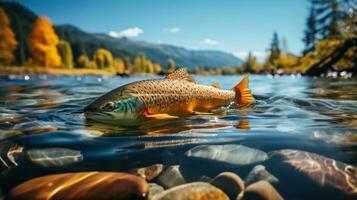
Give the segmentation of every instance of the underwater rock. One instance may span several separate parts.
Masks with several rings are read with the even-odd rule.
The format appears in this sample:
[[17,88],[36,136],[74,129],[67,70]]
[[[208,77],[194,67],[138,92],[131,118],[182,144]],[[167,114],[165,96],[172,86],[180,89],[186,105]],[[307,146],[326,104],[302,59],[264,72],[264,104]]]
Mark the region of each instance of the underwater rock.
[[247,187],[244,193],[244,200],[282,200],[284,199],[269,182],[263,181],[259,181],[257,182],[252,184]]
[[44,167],[60,167],[68,165],[79,162],[83,160],[83,156],[80,151],[73,150],[64,148],[45,148],[43,149],[35,149],[29,150],[28,149],[27,154],[30,160],[35,164]]
[[224,145],[203,145],[197,146],[189,150],[185,154],[185,156],[193,158],[220,162],[226,164],[237,166],[241,166],[258,163],[259,162],[265,161],[268,157],[266,153],[260,150],[248,147],[241,145],[229,144]]
[[136,199],[145,199],[148,193],[149,186],[145,180],[140,177],[131,174],[110,172],[82,172],[78,173],[68,173],[51,175],[35,178],[22,183],[11,190],[9,195],[9,199],[16,200],[33,200],[37,199],[58,200],[62,200],[64,199],[69,200],[100,199],[115,199],[119,200]]
[[227,194],[230,199],[241,199],[243,195],[244,187],[244,183],[240,177],[234,173],[230,172],[224,172],[218,175],[210,181],[210,184],[220,189]]
[[183,184],[187,183],[186,182],[185,178],[182,175],[179,168],[181,167],[178,165],[172,165],[174,166],[169,166],[158,178],[158,183],[164,187],[165,188],[169,188]]
[[150,200],[152,200],[153,197],[158,194],[164,191],[164,188],[161,186],[155,183],[149,183],[149,190],[147,199]]
[[223,192],[221,190],[210,184],[202,182],[196,182],[187,184],[177,186],[165,191],[158,194],[153,197],[152,200],[229,200],[228,196]]
[[[357,171],[355,167],[333,159],[317,154],[309,152],[297,150],[283,149],[285,150],[273,151],[271,154],[270,162],[275,162],[274,168],[279,171],[285,176],[290,176],[298,177],[301,183],[300,184],[313,189],[316,194],[324,195],[332,199],[336,197],[341,199],[346,198],[357,197]],[[319,188],[321,192],[316,192]]]
[[147,167],[139,168],[138,168],[131,170],[130,173],[132,173],[138,176],[140,176],[148,181],[150,181],[157,177],[159,175],[160,175],[164,168],[164,165],[160,164],[155,164]]
[[280,181],[276,178],[276,177],[266,170],[265,166],[261,165],[258,165],[254,167],[245,179],[246,186],[247,185],[249,185],[255,182],[262,180],[266,181],[270,183],[276,183]]

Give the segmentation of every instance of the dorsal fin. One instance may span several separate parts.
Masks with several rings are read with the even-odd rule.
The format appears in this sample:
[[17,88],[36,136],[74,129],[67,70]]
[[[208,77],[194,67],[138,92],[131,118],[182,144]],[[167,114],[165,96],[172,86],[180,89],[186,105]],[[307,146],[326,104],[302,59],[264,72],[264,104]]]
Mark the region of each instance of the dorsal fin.
[[184,80],[195,83],[195,81],[192,76],[188,73],[186,68],[180,68],[178,69],[177,69],[167,75],[166,75],[164,79],[171,79],[180,80]]
[[216,82],[211,85],[211,86],[215,88],[220,89],[220,84],[217,82]]

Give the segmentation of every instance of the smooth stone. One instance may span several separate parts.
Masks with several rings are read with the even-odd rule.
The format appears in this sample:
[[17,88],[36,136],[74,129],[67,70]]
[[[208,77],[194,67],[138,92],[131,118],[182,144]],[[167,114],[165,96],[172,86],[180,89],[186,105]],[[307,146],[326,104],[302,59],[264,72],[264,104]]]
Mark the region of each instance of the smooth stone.
[[148,198],[146,199],[151,200],[152,200],[153,197],[158,194],[164,191],[164,188],[161,186],[155,183],[149,183],[149,187]]
[[153,197],[153,200],[229,200],[228,196],[222,191],[214,186],[210,184],[203,182],[193,182],[195,183],[191,183],[178,186],[172,188],[158,194]]
[[227,194],[230,199],[241,199],[244,189],[244,183],[242,179],[236,174],[231,172],[224,172],[222,173],[221,173],[211,180],[210,183],[211,184],[222,190],[225,194]]
[[180,168],[179,165],[172,165],[174,166],[170,166],[163,172],[161,174],[158,178],[158,183],[164,187],[165,188],[169,188],[183,184],[187,183],[186,182],[185,178],[182,175],[179,168]]
[[276,183],[280,181],[276,178],[276,177],[266,170],[265,166],[261,165],[258,165],[254,167],[248,175],[245,180],[246,185],[249,185],[255,182],[262,180],[266,181],[270,183]]
[[263,181],[259,181],[257,182],[252,184],[248,186],[244,192],[244,200],[282,200],[284,199],[269,182]]
[[[357,171],[355,167],[333,159],[317,154],[309,152],[297,150],[285,149],[284,150],[272,151],[270,160],[273,162],[278,162],[271,168],[278,168],[279,171],[287,176],[294,176],[305,182],[299,183],[316,191],[314,195],[320,195],[315,198],[322,198],[322,196],[332,198],[348,199],[352,197],[357,197]],[[318,189],[322,189],[319,193]]]
[[256,163],[261,162],[267,160],[268,156],[266,153],[260,150],[248,147],[241,145],[229,144],[224,145],[200,145],[189,150],[184,154],[188,157],[196,158],[220,162],[231,165],[238,166],[242,166]]
[[150,181],[154,179],[155,178],[160,175],[164,168],[164,165],[160,164],[155,164],[147,167],[139,168],[138,168],[131,170],[131,173],[136,174],[134,175],[140,176],[148,181]]
[[35,149],[29,150],[28,149],[27,154],[30,160],[35,164],[44,167],[60,167],[72,164],[79,162],[83,160],[83,156],[80,151],[63,148],[45,148],[43,149]]
[[146,181],[142,178],[131,174],[111,172],[82,172],[78,173],[68,173],[51,175],[35,178],[22,183],[11,190],[9,195],[10,199],[17,200],[33,200],[37,199],[56,200],[78,200],[91,199],[95,200],[100,199],[114,199],[118,200],[139,199],[145,199],[148,193],[149,186]]

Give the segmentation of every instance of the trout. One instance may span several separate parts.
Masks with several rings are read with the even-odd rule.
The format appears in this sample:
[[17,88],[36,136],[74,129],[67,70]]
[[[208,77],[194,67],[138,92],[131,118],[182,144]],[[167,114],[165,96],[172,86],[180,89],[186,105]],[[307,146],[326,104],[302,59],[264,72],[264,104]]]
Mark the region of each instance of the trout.
[[208,112],[213,109],[229,105],[232,101],[238,106],[247,106],[251,104],[255,101],[248,86],[248,76],[244,76],[242,80],[231,90],[224,90],[220,89],[218,83],[211,86],[197,84],[185,68],[181,68],[172,72],[162,79],[146,80],[130,83],[119,87],[105,94],[94,101],[84,109],[86,118],[96,121],[104,123],[123,125],[131,125],[140,124],[143,120],[151,118],[159,119],[174,118],[195,114],[199,114],[203,112]]

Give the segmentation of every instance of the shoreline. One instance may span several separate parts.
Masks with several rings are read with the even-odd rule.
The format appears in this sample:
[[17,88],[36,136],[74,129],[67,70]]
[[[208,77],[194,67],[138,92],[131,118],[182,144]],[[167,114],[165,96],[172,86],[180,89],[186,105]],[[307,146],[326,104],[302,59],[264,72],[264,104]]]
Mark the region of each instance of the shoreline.
[[105,75],[112,76],[118,74],[113,70],[91,69],[75,69],[77,68],[71,69],[50,68],[34,66],[36,67],[20,66],[0,66],[0,77],[2,77],[12,75],[65,75]]
[[[55,76],[85,76],[89,75],[96,76],[119,76],[123,77],[136,76],[147,76],[148,74],[134,73],[135,74],[119,73],[112,69],[82,69],[74,68],[70,69],[52,68],[37,66],[0,66],[0,77],[19,76],[27,76],[25,75],[36,76],[46,75]],[[334,71],[329,71],[328,73],[315,76],[310,76],[311,77],[334,77],[332,78],[340,77],[349,78],[356,77],[357,73],[353,68],[348,70]],[[254,75],[270,75],[274,76],[278,75],[279,76],[288,75],[309,76],[309,75],[302,73],[287,72],[283,73],[267,73],[251,74]],[[208,75],[200,74],[195,74],[193,75],[210,76],[215,76],[215,74]],[[150,74],[151,75],[165,75],[165,73],[161,73],[159,74]],[[235,74],[219,74],[222,75],[237,75]]]

